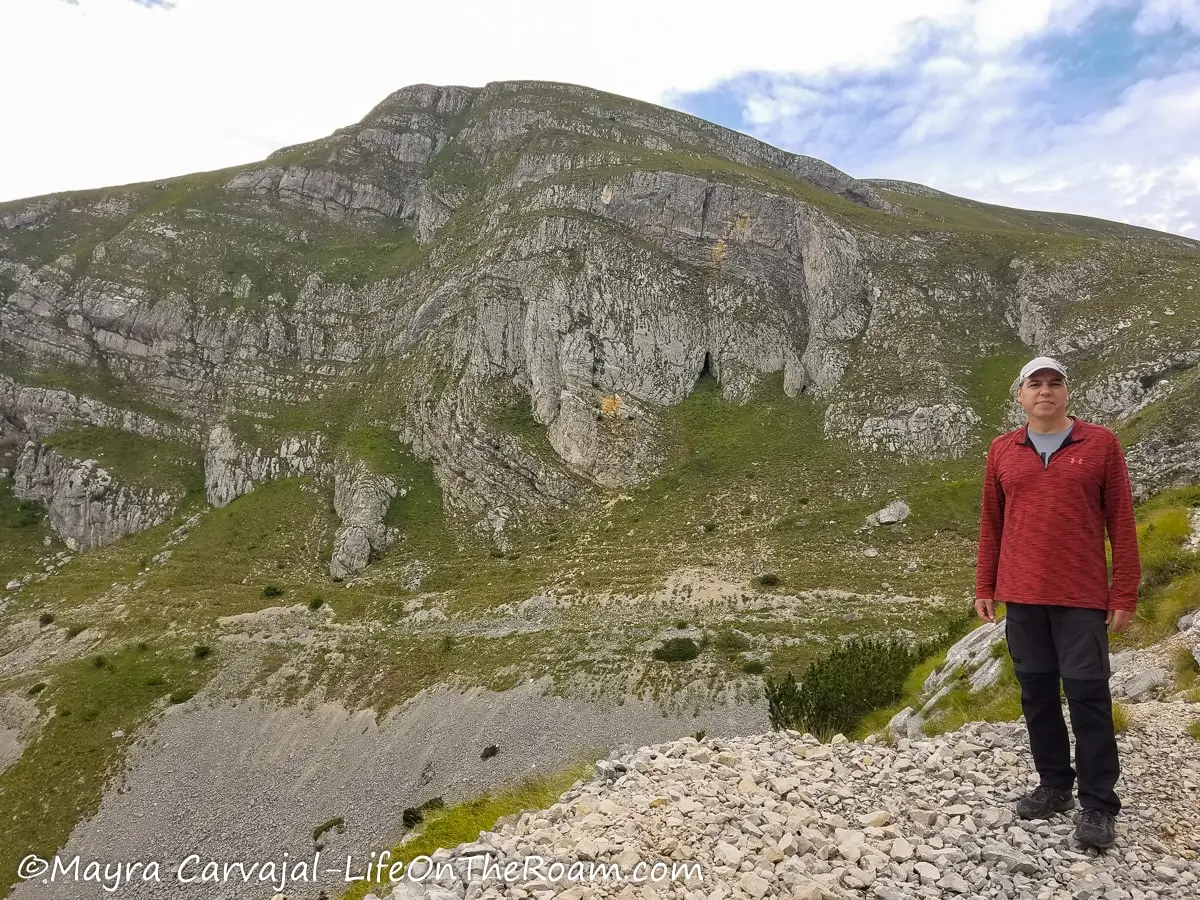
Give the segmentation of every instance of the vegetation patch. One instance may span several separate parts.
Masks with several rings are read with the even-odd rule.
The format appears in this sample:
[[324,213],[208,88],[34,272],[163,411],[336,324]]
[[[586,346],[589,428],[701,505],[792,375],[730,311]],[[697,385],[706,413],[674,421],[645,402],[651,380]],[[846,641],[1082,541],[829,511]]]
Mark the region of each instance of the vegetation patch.
[[182,496],[203,494],[203,463],[198,450],[186,444],[144,437],[116,429],[92,427],[57,432],[46,439],[45,444],[72,459],[93,459],[121,482],[128,485],[170,490]]
[[[555,774],[522,782],[494,794],[487,794],[455,805],[429,811],[423,817],[422,827],[416,835],[392,849],[392,860],[408,863],[420,856],[430,856],[439,849],[449,848],[478,839],[480,832],[492,830],[502,817],[514,816],[526,810],[542,809],[551,805],[577,781],[590,777],[592,764],[582,764]],[[369,892],[379,893],[380,882],[361,882],[352,886],[343,896],[343,900],[361,900]]]
[[672,637],[654,649],[652,656],[659,661],[671,662],[688,661],[696,658],[700,653],[700,648],[691,638],[683,637]]
[[894,641],[853,639],[809,666],[799,683],[791,671],[779,679],[767,678],[765,686],[770,722],[774,729],[788,729],[811,733],[826,741],[837,733],[850,733],[863,716],[875,709],[891,704],[901,695],[906,675],[924,655],[922,651]]
[[12,883],[20,858],[31,852],[49,859],[64,844],[78,820],[96,813],[106,780],[121,757],[122,741],[114,732],[130,733],[156,704],[164,701],[169,689],[194,691],[205,683],[214,669],[204,665],[197,670],[190,653],[182,647],[166,647],[154,653],[141,652],[131,645],[104,654],[102,666],[95,666],[93,658],[75,660],[57,667],[36,695],[39,710],[49,718],[36,740],[0,777],[0,792],[5,813],[0,819],[0,865],[6,887]]
[[1125,704],[1118,702],[1112,704],[1112,715],[1115,734],[1122,734],[1128,731],[1130,725],[1131,717],[1129,709]]
[[315,828],[312,833],[312,838],[314,843],[320,841],[321,837],[329,831],[336,828],[339,833],[344,833],[345,827],[344,817],[339,816],[330,819]]

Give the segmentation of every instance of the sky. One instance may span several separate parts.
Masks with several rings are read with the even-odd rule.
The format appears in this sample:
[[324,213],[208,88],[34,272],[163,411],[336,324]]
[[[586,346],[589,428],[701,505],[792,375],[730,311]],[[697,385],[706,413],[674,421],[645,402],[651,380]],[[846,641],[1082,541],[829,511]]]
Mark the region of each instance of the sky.
[[1097,216],[1200,238],[1200,0],[742,0],[735,4],[617,0],[602,3],[356,0],[0,0],[0,34],[4,34],[6,71],[0,95],[0,200],[157,179],[256,161],[279,147],[315,139],[356,121],[394,89],[413,83],[482,85],[500,79],[543,79],[581,84],[680,109],[796,152],[819,157],[857,177],[901,178],[987,202]]

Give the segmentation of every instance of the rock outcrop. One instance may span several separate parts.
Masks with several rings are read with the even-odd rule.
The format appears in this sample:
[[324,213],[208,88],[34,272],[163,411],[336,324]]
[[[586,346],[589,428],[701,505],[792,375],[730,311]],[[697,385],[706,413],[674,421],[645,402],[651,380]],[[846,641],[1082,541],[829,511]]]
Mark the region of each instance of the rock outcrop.
[[923,734],[923,726],[940,701],[960,683],[965,683],[972,692],[983,690],[993,684],[1000,675],[1003,660],[993,651],[1005,638],[1005,627],[1002,620],[974,628],[947,651],[944,663],[930,673],[923,685],[920,698],[915,706],[905,708],[895,715],[888,724],[888,730],[895,735],[916,739]]
[[369,564],[372,554],[384,552],[394,539],[397,533],[385,526],[384,519],[392,503],[407,493],[407,488],[399,486],[393,478],[375,473],[362,461],[339,457],[334,466],[334,509],[342,524],[334,536],[334,545],[329,567],[330,575],[336,579],[342,579],[362,571]]
[[13,476],[13,493],[18,499],[39,502],[46,507],[50,525],[72,551],[83,551],[106,545],[125,535],[142,531],[164,522],[176,511],[184,492],[119,483],[113,475],[90,459],[80,460],[64,456],[53,448],[29,442],[18,458]]
[[327,443],[322,435],[287,438],[279,442],[276,452],[264,452],[262,448],[249,446],[238,439],[227,424],[219,423],[209,432],[204,461],[206,498],[212,506],[221,507],[252,490],[259,484],[284,476],[327,475],[330,466],[327,456]]

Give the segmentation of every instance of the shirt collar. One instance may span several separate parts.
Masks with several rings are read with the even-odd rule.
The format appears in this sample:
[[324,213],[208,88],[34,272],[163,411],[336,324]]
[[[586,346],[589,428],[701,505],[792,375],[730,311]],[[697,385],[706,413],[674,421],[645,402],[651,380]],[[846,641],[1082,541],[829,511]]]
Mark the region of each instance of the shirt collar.
[[[1077,443],[1086,439],[1088,431],[1086,423],[1074,416],[1067,416],[1073,422],[1069,436],[1072,443]],[[1028,442],[1028,422],[1017,430],[1014,435],[1014,443],[1019,444],[1024,444]]]

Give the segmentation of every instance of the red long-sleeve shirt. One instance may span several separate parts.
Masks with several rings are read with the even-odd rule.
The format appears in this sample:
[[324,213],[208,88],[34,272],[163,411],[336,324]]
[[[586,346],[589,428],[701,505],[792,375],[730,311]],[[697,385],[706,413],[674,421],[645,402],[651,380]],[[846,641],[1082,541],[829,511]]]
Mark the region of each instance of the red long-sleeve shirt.
[[[1130,610],[1136,609],[1140,571],[1132,494],[1124,456],[1116,435],[1106,427],[1071,417],[1075,421],[1067,440],[1045,464],[1026,434],[1027,425],[995,438],[989,448],[984,480],[975,597],[1005,601]],[[1110,587],[1105,549],[1106,528],[1112,548],[1112,581]]]

